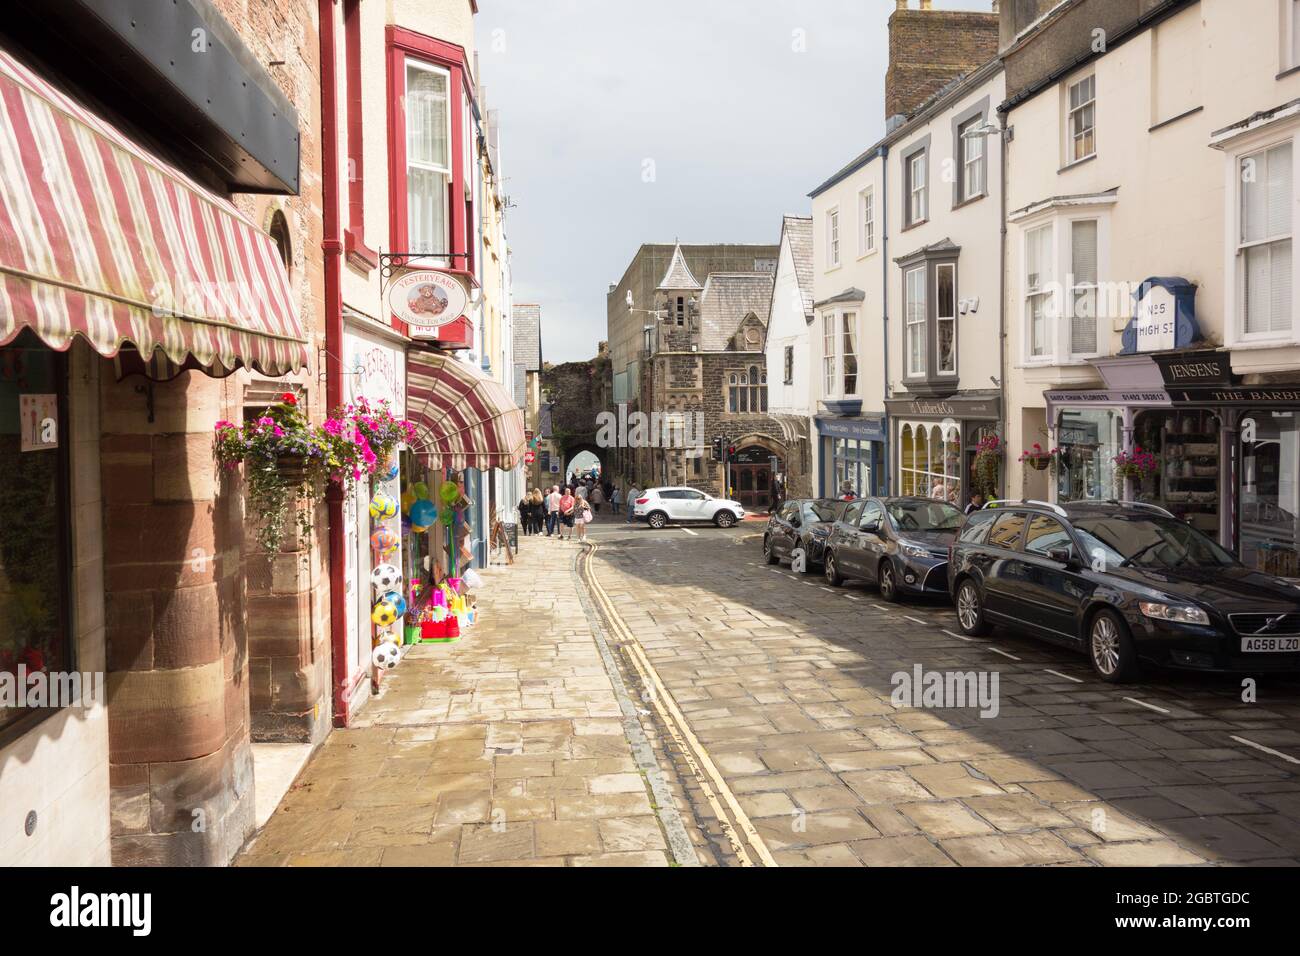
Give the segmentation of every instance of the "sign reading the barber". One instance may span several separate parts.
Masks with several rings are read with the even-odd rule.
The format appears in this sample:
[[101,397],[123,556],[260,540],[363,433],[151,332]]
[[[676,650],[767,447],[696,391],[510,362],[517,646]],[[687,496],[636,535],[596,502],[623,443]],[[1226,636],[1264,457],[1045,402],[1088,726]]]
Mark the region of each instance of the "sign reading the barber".
[[448,273],[434,270],[417,270],[406,273],[392,282],[388,291],[388,303],[393,314],[414,329],[436,329],[455,321],[466,313],[468,297],[464,287],[458,278]]

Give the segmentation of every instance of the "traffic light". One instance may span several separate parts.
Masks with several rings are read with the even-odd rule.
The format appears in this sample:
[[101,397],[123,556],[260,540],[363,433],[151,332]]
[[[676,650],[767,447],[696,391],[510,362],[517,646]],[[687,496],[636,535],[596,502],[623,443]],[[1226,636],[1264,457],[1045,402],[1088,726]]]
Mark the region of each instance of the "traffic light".
[[728,445],[727,452],[726,461],[730,462],[734,459],[737,449],[735,445]]
[[720,435],[712,440],[712,454],[713,460],[719,462],[723,461],[724,440]]

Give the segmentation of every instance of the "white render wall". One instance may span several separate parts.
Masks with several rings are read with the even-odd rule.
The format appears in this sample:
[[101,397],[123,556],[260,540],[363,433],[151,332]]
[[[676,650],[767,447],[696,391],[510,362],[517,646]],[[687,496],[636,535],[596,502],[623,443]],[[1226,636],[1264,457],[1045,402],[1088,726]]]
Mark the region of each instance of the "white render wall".
[[[800,291],[789,240],[783,237],[779,252],[766,340],[766,356],[769,408],[771,413],[795,415],[807,417],[811,409],[811,383],[809,367],[809,339],[811,327],[806,322],[803,297]],[[785,384],[784,352],[787,346],[793,347],[793,384]]]

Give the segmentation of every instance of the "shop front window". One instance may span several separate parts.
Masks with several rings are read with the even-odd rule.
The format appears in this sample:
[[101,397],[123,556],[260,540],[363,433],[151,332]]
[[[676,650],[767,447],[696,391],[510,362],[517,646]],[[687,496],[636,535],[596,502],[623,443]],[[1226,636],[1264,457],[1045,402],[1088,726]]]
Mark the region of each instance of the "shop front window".
[[1218,416],[1207,410],[1143,410],[1136,415],[1134,423],[1134,445],[1155,455],[1159,464],[1156,474],[1134,480],[1134,500],[1157,504],[1216,540],[1219,532],[1219,504],[1222,492],[1220,481],[1221,467]]
[[866,495],[872,493],[871,457],[872,451],[870,442],[851,439],[832,439],[833,474],[835,478],[835,486],[826,490],[828,495],[840,496],[847,487],[852,493],[858,496]]
[[925,423],[903,423],[900,430],[899,453],[899,493],[905,496],[912,495],[945,500],[955,505],[961,502],[961,447],[959,431],[956,426]]
[[[68,442],[63,427],[67,403],[64,356],[36,343],[26,332],[16,345],[0,348],[0,477],[0,673],[48,673],[73,670],[71,638],[69,571],[70,506],[68,498]],[[32,711],[0,706],[0,733]]]
[[1121,413],[1117,410],[1087,409],[1064,409],[1058,417],[1057,445],[1061,450],[1058,461],[1056,479],[1058,501],[1118,498],[1114,472],[1114,458],[1121,450]]
[[1249,567],[1288,577],[1300,577],[1300,415],[1292,411],[1250,411],[1241,418],[1240,559]]

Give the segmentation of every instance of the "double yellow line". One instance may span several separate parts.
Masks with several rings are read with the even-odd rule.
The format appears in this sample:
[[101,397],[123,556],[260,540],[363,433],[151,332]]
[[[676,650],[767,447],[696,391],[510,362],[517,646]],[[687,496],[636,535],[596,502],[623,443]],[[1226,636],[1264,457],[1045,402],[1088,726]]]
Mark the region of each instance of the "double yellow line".
[[[650,693],[650,703],[683,756],[742,866],[756,866],[745,846],[747,842],[763,866],[778,866],[763,840],[741,807],[703,745],[697,738],[635,636],[614,607],[612,602],[591,571],[591,560],[599,545],[588,539],[589,547],[578,560],[583,579],[625,650],[629,661]],[[731,815],[724,811],[724,802]],[[736,830],[744,834],[743,841]]]

